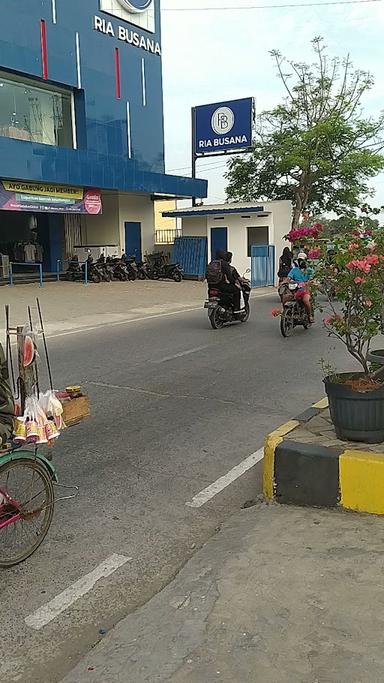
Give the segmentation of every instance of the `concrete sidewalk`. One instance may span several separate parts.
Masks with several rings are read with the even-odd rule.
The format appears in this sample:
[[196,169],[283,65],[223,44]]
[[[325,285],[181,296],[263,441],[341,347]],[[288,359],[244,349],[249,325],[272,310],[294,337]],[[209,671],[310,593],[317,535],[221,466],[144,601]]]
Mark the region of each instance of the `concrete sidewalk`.
[[[143,317],[171,313],[202,306],[206,292],[206,285],[200,282],[186,281],[179,283],[168,281],[138,281],[122,283],[118,282],[94,284],[90,284],[86,287],[81,283],[62,282],[58,283],[46,283],[43,288],[32,285],[17,285],[12,288],[0,287],[0,305],[10,304],[11,310],[11,323],[15,325],[27,322],[26,306],[30,305],[35,307],[36,297],[40,298],[47,334],[49,335],[103,325],[116,324]],[[0,310],[0,333],[3,337],[4,325],[3,311]]]
[[[17,285],[12,288],[0,286],[0,339],[4,338],[5,319],[2,308],[8,303],[11,308],[11,324],[15,325],[27,323],[27,305],[36,310],[36,296],[40,299],[45,324],[46,334],[50,336],[89,328],[93,329],[103,325],[116,325],[142,318],[172,314],[196,308],[202,308],[207,292],[207,283],[188,280],[178,283],[171,281],[147,281],[117,282],[84,285],[80,283],[59,282],[46,283],[42,289],[35,285]],[[253,290],[252,298],[267,295],[274,292],[272,287]]]
[[64,679],[64,683],[235,683],[382,683],[384,676],[384,641],[382,607],[384,603],[384,524],[380,518],[343,512],[260,504],[237,515],[195,555],[170,585],[145,605],[125,619]]

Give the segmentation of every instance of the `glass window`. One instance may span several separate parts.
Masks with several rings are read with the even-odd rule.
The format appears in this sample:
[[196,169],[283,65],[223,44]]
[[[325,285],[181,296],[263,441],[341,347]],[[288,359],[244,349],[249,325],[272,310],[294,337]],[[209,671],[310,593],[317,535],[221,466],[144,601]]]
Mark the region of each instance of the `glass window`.
[[247,227],[248,237],[248,256],[251,257],[251,247],[255,245],[269,245],[269,228],[266,226],[262,226],[258,227]]
[[43,86],[36,87],[33,81],[24,80],[0,73],[0,136],[2,136],[44,144],[56,146],[73,148],[72,97],[72,93]]

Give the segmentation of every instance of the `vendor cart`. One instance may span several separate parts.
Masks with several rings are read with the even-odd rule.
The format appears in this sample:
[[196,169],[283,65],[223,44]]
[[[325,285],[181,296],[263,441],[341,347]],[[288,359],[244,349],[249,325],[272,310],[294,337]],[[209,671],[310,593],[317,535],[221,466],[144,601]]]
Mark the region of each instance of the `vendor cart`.
[[[80,387],[76,387],[76,392],[66,391],[58,392],[54,390],[46,338],[39,300],[36,300],[38,321],[34,323],[32,309],[28,307],[28,320],[24,326],[10,327],[10,308],[6,306],[6,353],[4,354],[0,344],[0,567],[7,568],[24,561],[36,551],[48,533],[52,520],[56,501],[73,498],[78,492],[78,487],[59,484],[56,470],[52,462],[53,447],[65,426],[64,415],[72,401],[81,400],[81,416],[89,415],[89,401],[81,393]],[[43,392],[40,383],[39,364],[46,361],[50,388]],[[66,493],[57,499],[55,494],[58,488]],[[75,402],[71,407],[72,413],[76,414]]]

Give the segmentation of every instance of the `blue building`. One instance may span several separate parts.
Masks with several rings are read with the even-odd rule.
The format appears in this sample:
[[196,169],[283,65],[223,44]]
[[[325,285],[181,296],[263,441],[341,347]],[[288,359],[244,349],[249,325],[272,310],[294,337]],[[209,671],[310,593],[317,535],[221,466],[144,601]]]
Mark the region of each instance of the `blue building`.
[[160,0],[5,0],[1,0],[0,47],[0,253],[8,253],[12,260],[43,260],[45,270],[54,270],[58,259],[69,258],[78,245],[115,245],[117,249],[138,255],[153,248],[153,201],[156,196],[206,197],[207,182],[165,174],[160,11]]

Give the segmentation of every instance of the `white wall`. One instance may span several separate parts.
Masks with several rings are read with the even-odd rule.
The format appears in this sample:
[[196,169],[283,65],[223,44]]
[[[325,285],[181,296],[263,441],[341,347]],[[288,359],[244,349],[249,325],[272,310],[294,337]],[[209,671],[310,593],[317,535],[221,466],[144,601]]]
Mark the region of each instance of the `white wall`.
[[276,250],[276,275],[278,270],[279,259],[285,246],[289,246],[288,242],[283,237],[290,231],[292,219],[292,205],[290,201],[286,200],[282,200],[280,201],[268,202],[264,204],[265,210],[272,210],[272,233],[270,237],[270,243],[275,244]]
[[102,193],[103,213],[100,215],[93,216],[87,215],[85,218],[85,224],[84,237],[85,245],[116,245],[120,246],[119,220],[117,195],[107,194]]
[[204,215],[200,217],[186,217],[182,219],[182,232],[183,236],[189,236],[198,237],[207,235],[207,219]]
[[125,249],[125,222],[140,222],[142,227],[142,249],[143,257],[146,252],[151,253],[154,248],[155,235],[154,220],[154,208],[153,203],[149,195],[119,194],[119,217],[120,239],[121,250]]
[[[208,236],[208,259],[211,260],[211,229],[217,227],[227,227],[228,235],[228,250],[233,253],[233,263],[241,275],[251,267],[251,259],[248,255],[248,227],[268,227],[268,244],[276,246],[276,258],[275,271],[277,276],[279,258],[283,249],[287,244],[283,237],[290,231],[292,211],[291,201],[285,201],[262,202],[258,203],[264,208],[264,214],[251,213],[245,208],[241,214],[224,214],[222,220],[219,211],[216,215],[208,216],[186,217],[182,219],[182,234],[186,236]],[[214,219],[220,217],[220,221]]]
[[154,210],[153,203],[149,195],[140,195],[117,193],[102,193],[103,213],[99,216],[86,216],[85,229],[85,243],[89,245],[117,245],[116,253],[120,254],[125,248],[125,222],[139,222],[142,226],[142,246],[143,256],[147,252],[152,252],[154,247]]
[[[215,221],[213,216],[208,218],[208,244],[209,260],[215,255],[211,255],[211,229],[218,227],[227,227],[228,239],[228,251],[233,252],[233,264],[242,276],[246,270],[251,269],[251,259],[248,255],[248,227],[268,227],[270,233],[272,226],[272,215],[260,216],[256,213],[247,213],[245,209],[244,214],[228,214],[224,216],[224,220]],[[269,243],[271,243],[271,233],[269,235]],[[241,218],[242,215],[247,216],[247,218]]]

